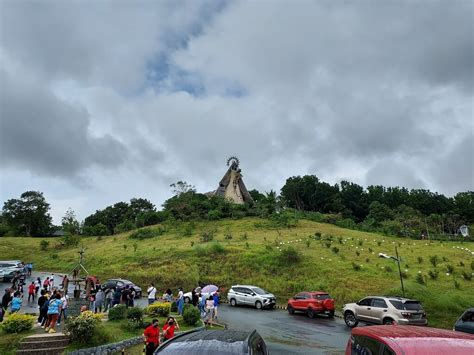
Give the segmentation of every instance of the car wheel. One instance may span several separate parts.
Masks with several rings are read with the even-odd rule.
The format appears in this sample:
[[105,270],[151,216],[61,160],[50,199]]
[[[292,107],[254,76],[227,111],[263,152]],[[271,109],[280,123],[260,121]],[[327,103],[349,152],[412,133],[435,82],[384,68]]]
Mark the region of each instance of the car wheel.
[[394,324],[394,320],[390,318],[385,318],[383,321],[383,325],[390,325]]
[[288,313],[292,315],[296,312],[295,311],[291,305],[288,305],[287,308]]
[[185,297],[184,299],[184,303],[186,304],[190,303],[190,301],[189,297]]
[[260,301],[258,301],[255,303],[255,307],[259,310],[262,310],[263,309],[262,304]]
[[236,306],[237,304],[236,300],[232,298],[230,301],[230,305],[232,306]]
[[356,319],[355,314],[349,311],[344,314],[344,320],[347,326],[351,328],[353,328],[357,326],[358,322],[357,317]]
[[313,309],[309,308],[308,308],[307,312],[307,316],[310,318],[314,318],[315,317],[315,313]]
[[330,311],[329,313],[329,317],[332,318],[334,317],[335,313],[335,311]]

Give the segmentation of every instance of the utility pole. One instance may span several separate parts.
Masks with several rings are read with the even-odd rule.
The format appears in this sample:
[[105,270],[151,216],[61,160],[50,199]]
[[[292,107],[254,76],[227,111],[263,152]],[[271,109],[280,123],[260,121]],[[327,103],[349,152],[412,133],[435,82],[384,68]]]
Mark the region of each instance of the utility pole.
[[397,247],[395,245],[396,255],[396,259],[398,266],[399,273],[400,279],[402,290],[403,297],[405,297],[405,293],[403,281],[402,273],[401,273],[400,260]]

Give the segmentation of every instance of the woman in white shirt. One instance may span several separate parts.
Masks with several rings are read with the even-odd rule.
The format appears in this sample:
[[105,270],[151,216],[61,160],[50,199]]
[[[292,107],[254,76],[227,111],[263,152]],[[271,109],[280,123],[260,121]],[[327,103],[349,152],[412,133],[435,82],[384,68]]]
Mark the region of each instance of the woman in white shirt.
[[157,291],[153,283],[151,283],[149,288],[147,289],[148,297],[148,303],[149,305],[154,303],[156,299],[156,293]]
[[214,301],[212,296],[209,296],[209,297],[206,302],[206,323],[210,324],[211,329],[213,325],[214,307]]

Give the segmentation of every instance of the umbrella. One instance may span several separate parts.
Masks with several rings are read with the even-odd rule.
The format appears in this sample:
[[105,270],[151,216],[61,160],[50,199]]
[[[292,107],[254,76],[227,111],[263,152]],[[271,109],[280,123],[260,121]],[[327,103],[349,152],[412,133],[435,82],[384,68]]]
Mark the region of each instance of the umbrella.
[[214,285],[208,285],[203,288],[202,287],[201,293],[204,293],[211,294],[217,291],[218,289],[218,287]]

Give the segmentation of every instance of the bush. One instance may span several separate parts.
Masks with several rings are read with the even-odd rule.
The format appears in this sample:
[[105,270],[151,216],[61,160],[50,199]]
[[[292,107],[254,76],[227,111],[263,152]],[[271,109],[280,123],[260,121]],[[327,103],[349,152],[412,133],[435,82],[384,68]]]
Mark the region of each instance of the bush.
[[337,254],[339,252],[339,248],[337,247],[333,247],[332,249],[333,253]]
[[419,264],[421,264],[423,262],[423,258],[420,256],[418,256],[417,259]]
[[361,266],[360,265],[353,262],[352,261],[352,266],[353,270],[358,271],[362,270],[361,269]]
[[282,263],[288,265],[299,263],[302,259],[302,255],[299,251],[292,247],[286,247],[288,248],[282,250],[281,254],[279,256],[281,264]]
[[108,319],[112,321],[115,320],[121,320],[126,318],[127,316],[127,307],[123,304],[119,304],[109,309],[108,315]]
[[165,233],[165,229],[163,228],[142,228],[130,234],[129,238],[132,239],[136,239],[140,240],[152,238],[159,236]]
[[126,318],[133,322],[142,324],[144,312],[141,308],[137,307],[132,307],[127,309]]
[[402,270],[401,275],[403,279],[407,279],[408,277],[408,273],[404,271],[403,272]]
[[439,259],[437,255],[434,255],[429,257],[430,263],[434,266],[432,267],[436,267],[439,261]]
[[191,326],[194,326],[200,319],[200,311],[195,307],[193,305],[187,304],[183,310],[183,319],[185,323]]
[[177,306],[177,302],[175,301],[174,300],[171,304],[170,309],[171,312],[176,313],[178,310]]
[[40,245],[40,250],[45,251],[46,251],[49,246],[50,242],[49,244],[49,241],[45,240],[41,240]]
[[356,255],[359,256],[360,256],[360,252],[358,251],[356,251]]
[[436,280],[438,278],[439,272],[436,270],[430,270],[428,273],[429,277],[433,280]]
[[101,322],[100,323],[101,316],[90,311],[86,311],[75,317],[68,317],[66,324],[66,329],[69,334],[70,332],[70,338],[72,342],[82,343],[83,344],[90,343],[92,338],[98,334],[97,329]]
[[426,282],[423,275],[420,273],[418,273],[416,277],[416,282],[421,285],[425,285],[426,283]]
[[446,264],[446,269],[448,273],[452,274],[454,271],[454,267],[452,265],[448,264],[447,266]]
[[454,280],[454,287],[459,290],[460,288],[460,283],[456,280]]
[[329,242],[325,242],[325,246],[329,249],[331,246],[331,242],[327,241]]
[[463,271],[462,274],[462,276],[465,280],[470,281],[472,280],[472,273],[467,272]]
[[385,266],[385,271],[388,272],[393,272],[393,271],[392,267],[388,266]]
[[147,307],[145,310],[146,314],[152,317],[168,317],[170,313],[171,309],[171,303],[165,302],[155,302]]
[[79,235],[70,235],[68,234],[64,236],[62,240],[64,245],[67,247],[76,247],[79,245],[81,238]]
[[6,333],[18,333],[32,329],[35,320],[34,316],[27,315],[14,313],[5,317],[4,321],[0,324],[0,328]]
[[207,230],[203,232],[200,237],[200,241],[204,243],[204,242],[208,242],[213,240],[214,238],[215,231],[213,230]]

